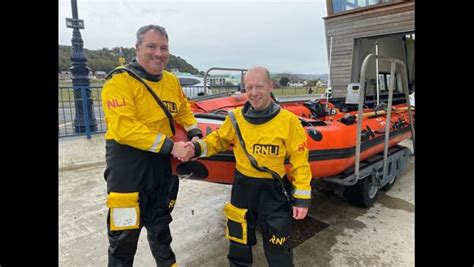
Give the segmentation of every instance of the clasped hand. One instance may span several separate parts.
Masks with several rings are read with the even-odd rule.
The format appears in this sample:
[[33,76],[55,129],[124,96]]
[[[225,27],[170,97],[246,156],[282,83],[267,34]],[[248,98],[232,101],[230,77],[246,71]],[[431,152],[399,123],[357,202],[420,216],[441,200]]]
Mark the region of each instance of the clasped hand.
[[171,153],[174,157],[181,161],[189,161],[193,156],[194,158],[194,144],[190,141],[185,142],[181,141],[177,142],[175,142],[172,150]]

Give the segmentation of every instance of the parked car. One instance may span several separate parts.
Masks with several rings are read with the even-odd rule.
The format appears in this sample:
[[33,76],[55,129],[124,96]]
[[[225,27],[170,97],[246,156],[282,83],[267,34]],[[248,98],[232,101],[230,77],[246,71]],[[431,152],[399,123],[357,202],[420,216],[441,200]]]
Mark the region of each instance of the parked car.
[[208,85],[205,89],[204,85],[204,81],[203,78],[199,77],[191,76],[179,76],[180,75],[177,76],[180,82],[182,88],[185,94],[188,98],[194,98],[200,96],[209,95],[210,93],[210,88]]

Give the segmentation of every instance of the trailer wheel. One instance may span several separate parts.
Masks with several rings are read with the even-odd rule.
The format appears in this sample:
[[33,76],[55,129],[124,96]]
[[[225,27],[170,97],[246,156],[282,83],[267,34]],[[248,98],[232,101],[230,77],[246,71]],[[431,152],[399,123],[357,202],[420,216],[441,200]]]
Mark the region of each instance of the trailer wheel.
[[344,192],[344,196],[348,201],[350,203],[354,205],[366,208],[371,207],[375,201],[379,191],[379,187],[376,181],[374,176],[370,176],[358,181],[355,185],[346,187]]
[[192,176],[189,177],[192,179],[204,179],[208,177],[209,173],[206,167],[201,163],[197,161],[189,161],[187,162],[183,162],[179,164],[176,168],[176,173],[179,175],[186,175],[192,173]]
[[387,191],[391,189],[395,183],[395,182],[397,178],[397,176],[393,176],[395,177],[384,186],[381,189],[385,191]]

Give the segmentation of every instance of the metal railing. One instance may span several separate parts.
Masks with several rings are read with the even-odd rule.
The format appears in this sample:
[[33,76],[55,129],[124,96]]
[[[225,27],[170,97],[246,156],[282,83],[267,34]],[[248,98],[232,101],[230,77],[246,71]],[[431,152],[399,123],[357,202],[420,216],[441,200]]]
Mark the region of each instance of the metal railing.
[[[87,114],[89,107],[88,108],[89,102],[86,98],[87,94],[85,93],[86,87],[78,88],[83,92],[81,93],[82,99],[75,99],[74,94],[74,87],[70,86],[58,87],[58,137],[79,136],[85,135],[90,139],[92,134],[104,133],[106,130],[103,111],[102,111],[100,95],[102,87],[98,86],[91,86],[89,87],[91,91],[90,95],[93,104],[92,108],[94,112],[93,113],[96,118],[97,124],[96,131],[91,131],[89,124],[89,114]],[[85,128],[85,132],[77,132],[75,129],[76,120],[75,122],[76,114],[76,105],[82,105],[82,111],[84,112]]]
[[217,67],[211,67],[205,72],[204,77],[204,83],[205,87],[207,84],[207,77],[208,77],[210,72],[214,70],[234,71],[237,71],[241,73],[241,83],[240,83],[242,87],[239,89],[243,89],[244,87],[244,76],[245,72],[249,69],[239,68],[235,68]]
[[407,69],[405,63],[400,60],[379,55],[369,54],[365,58],[362,64],[360,78],[361,86],[359,90],[359,97],[357,127],[356,147],[355,156],[355,175],[356,181],[360,179],[359,174],[360,167],[361,141],[361,133],[363,117],[363,107],[365,96],[365,88],[366,72],[369,61],[371,58],[375,58],[379,60],[390,62],[391,66],[388,102],[385,125],[384,146],[383,171],[383,176],[385,180],[387,173],[387,162],[388,146],[391,122],[391,113],[393,96],[393,92],[395,85],[395,73],[397,64],[401,65],[401,75],[403,84],[402,86],[405,94],[407,106],[408,106],[409,121],[411,129],[411,138],[413,146],[413,151],[415,151],[415,134],[413,122],[413,116],[409,96]]
[[[89,114],[87,114],[89,108],[88,106],[90,102],[86,98],[87,94],[84,92],[87,88],[79,88],[83,91],[81,95],[83,99],[74,99],[74,87],[70,86],[60,86],[58,89],[58,138],[77,136],[86,136],[90,139],[91,135],[105,133],[107,129],[102,108],[101,96],[102,86],[91,86],[89,87],[91,91],[90,95],[93,105],[93,113],[97,122],[97,126],[95,131],[92,131],[89,125]],[[213,95],[225,93],[234,93],[240,90],[238,86],[214,86],[205,90],[203,86],[187,86],[182,89],[189,98],[189,99],[193,99],[208,95]],[[82,110],[84,113],[85,132],[78,133],[75,129],[76,110]],[[82,108],[76,109],[76,105],[81,105]]]

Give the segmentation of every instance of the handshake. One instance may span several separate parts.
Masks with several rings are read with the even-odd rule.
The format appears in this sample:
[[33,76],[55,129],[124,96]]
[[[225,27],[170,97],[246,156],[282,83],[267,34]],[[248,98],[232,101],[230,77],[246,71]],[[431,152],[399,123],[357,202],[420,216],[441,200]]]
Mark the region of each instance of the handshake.
[[174,157],[181,161],[188,161],[195,156],[195,148],[193,142],[192,144],[193,139],[192,141],[182,142],[184,141],[174,142],[174,144],[171,153]]

